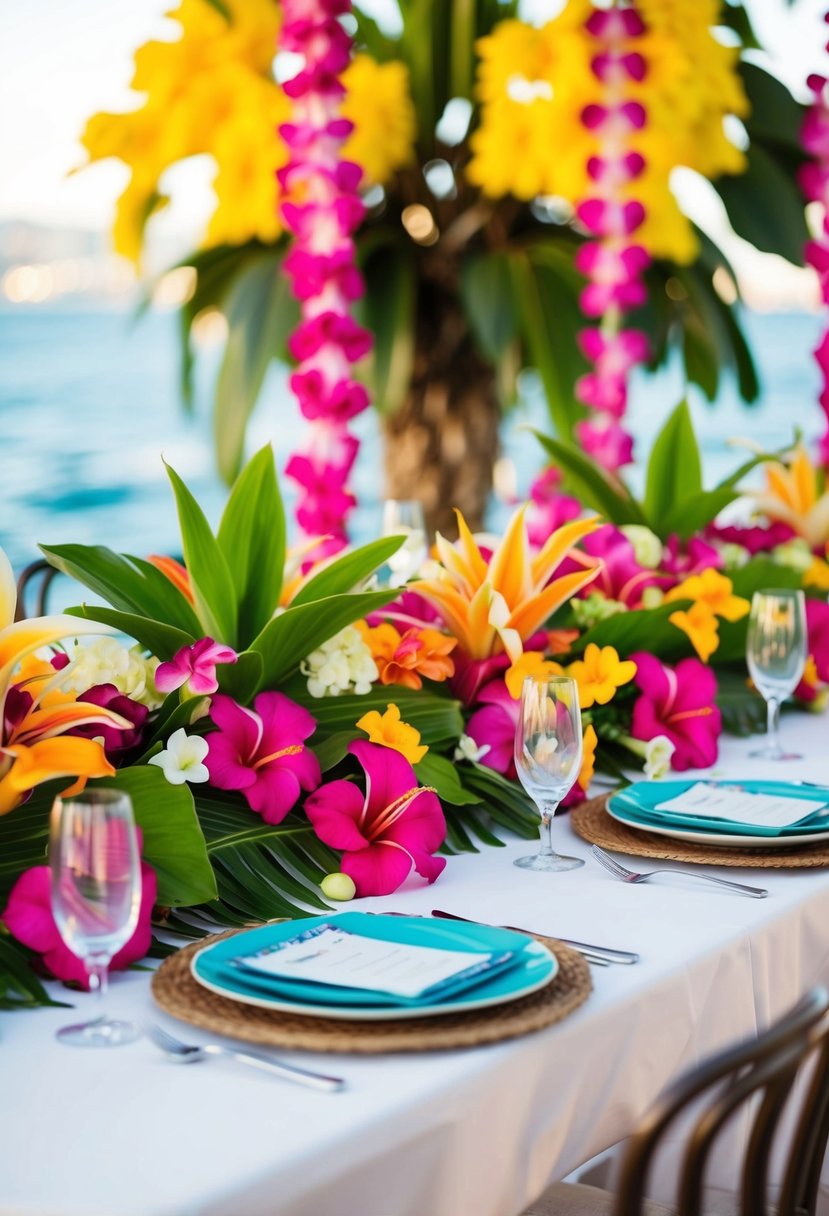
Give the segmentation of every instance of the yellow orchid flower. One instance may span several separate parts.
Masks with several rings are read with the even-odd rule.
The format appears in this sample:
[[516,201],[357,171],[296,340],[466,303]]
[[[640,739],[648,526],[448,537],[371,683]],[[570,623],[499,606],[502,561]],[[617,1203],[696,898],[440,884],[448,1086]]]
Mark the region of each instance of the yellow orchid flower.
[[631,660],[621,660],[616,649],[611,646],[600,647],[594,643],[589,643],[585,649],[583,659],[577,660],[568,666],[566,673],[578,683],[580,708],[586,709],[597,703],[603,705],[608,704],[613,698],[618,688],[632,680],[636,673],[636,663]]
[[719,646],[718,617],[734,622],[745,616],[750,610],[749,600],[733,594],[733,584],[731,580],[710,567],[701,574],[690,576],[671,590],[664,598],[664,603],[690,599],[694,601],[690,609],[676,611],[669,616],[668,620],[687,635],[701,660],[706,663]]
[[[72,727],[94,722],[127,729],[131,724],[119,715],[105,708],[52,695],[61,676],[49,672],[48,665],[30,661],[34,652],[65,637],[112,632],[99,623],[63,615],[48,616],[15,622],[16,593],[14,575],[6,554],[0,548],[0,816],[15,808],[33,786],[56,777],[70,776],[83,778],[114,775],[100,743],[80,738],[58,738]],[[28,694],[23,713],[9,722],[6,710],[9,691],[13,686]]]
[[438,533],[435,544],[439,566],[436,576],[411,583],[410,587],[433,605],[468,657],[477,661],[505,651],[514,664],[522,654],[524,641],[533,635],[560,606],[598,575],[599,564],[551,580],[552,575],[576,543],[599,526],[596,518],[570,522],[553,533],[535,558],[531,556],[525,521],[526,504],[514,514],[501,541],[487,562],[460,512],[456,510],[460,537],[456,546]]
[[563,673],[563,667],[556,662],[545,658],[542,652],[536,651],[525,651],[505,674],[504,678],[508,691],[514,700],[520,699],[524,680],[529,677],[537,679],[547,679]]
[[748,600],[733,594],[733,582],[713,568],[708,568],[700,574],[691,575],[667,593],[664,598],[665,602],[689,599],[706,607],[710,613],[732,622],[739,620],[749,612],[750,604]]
[[698,601],[688,610],[678,610],[669,616],[669,622],[673,624],[687,635],[701,660],[706,663],[719,646],[718,619],[704,602]]
[[421,734],[411,725],[402,721],[399,707],[395,704],[388,704],[386,711],[382,715],[376,710],[367,712],[356,724],[358,728],[368,734],[370,742],[392,748],[400,753],[414,766],[427,754],[428,746],[420,744]]
[[829,538],[829,489],[820,494],[818,473],[803,445],[798,445],[789,464],[770,462],[765,464],[766,485],[764,490],[751,493],[760,511],[771,520],[779,520],[787,524],[814,549],[825,544]]

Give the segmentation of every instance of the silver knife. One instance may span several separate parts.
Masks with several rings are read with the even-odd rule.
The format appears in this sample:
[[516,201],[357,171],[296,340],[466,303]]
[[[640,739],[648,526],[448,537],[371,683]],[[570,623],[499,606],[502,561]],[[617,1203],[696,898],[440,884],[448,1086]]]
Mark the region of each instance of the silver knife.
[[[604,947],[567,939],[551,933],[546,935],[554,937],[558,940],[584,954],[589,960],[607,964],[614,963],[622,965],[631,965],[639,961],[640,957],[638,953]],[[476,924],[483,923],[438,909],[432,909],[431,915],[436,918],[452,920]],[[528,929],[510,925],[494,926],[534,936],[534,931]]]

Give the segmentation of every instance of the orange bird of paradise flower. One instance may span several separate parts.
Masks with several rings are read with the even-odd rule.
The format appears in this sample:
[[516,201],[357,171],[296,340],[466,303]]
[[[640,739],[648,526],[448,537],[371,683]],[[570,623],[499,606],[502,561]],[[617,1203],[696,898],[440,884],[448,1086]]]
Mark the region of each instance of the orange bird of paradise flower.
[[788,465],[772,461],[765,465],[766,489],[751,493],[759,508],[768,518],[786,523],[815,550],[829,540],[829,490],[821,491],[818,472],[802,445],[798,445]]
[[553,532],[535,558],[531,554],[525,521],[526,505],[514,513],[503,538],[487,562],[460,511],[456,510],[460,536],[455,546],[438,533],[435,544],[440,568],[433,577],[411,583],[409,588],[423,596],[436,609],[466,655],[476,661],[505,651],[514,663],[523,652],[523,642],[533,635],[563,603],[598,576],[601,562],[554,579],[553,574],[575,544],[597,528],[598,517],[570,522]]
[[[58,674],[44,667],[41,674],[27,674],[17,683],[14,678],[22,661],[38,649],[68,636],[107,632],[106,628],[97,623],[64,615],[49,616],[14,622],[16,595],[14,575],[6,554],[0,548],[0,815],[6,814],[20,804],[34,786],[57,777],[69,777],[80,780],[114,775],[115,770],[107,759],[100,743],[85,738],[65,736],[65,732],[76,726],[92,723],[100,723],[127,729],[132,725],[118,714],[92,704],[49,695],[66,674],[65,670]],[[6,713],[10,691],[16,688],[28,695],[23,711],[15,716]]]

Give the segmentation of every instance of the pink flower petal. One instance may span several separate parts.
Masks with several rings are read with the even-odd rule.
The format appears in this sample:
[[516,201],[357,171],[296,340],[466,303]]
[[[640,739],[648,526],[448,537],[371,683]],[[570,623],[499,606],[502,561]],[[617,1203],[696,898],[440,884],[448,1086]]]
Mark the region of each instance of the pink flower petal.
[[318,837],[332,848],[351,851],[366,848],[367,840],[358,827],[364,811],[364,798],[355,784],[347,780],[335,780],[319,787],[305,800],[304,809]]
[[348,853],[342,858],[341,869],[353,879],[358,897],[391,894],[405,881],[412,869],[413,860],[406,851],[393,843],[379,842],[361,850]]

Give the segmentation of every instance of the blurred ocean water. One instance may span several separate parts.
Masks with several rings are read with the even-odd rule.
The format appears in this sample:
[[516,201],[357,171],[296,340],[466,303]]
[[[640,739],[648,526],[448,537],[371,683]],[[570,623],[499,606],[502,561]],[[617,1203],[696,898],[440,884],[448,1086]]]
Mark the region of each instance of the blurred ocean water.
[[[178,403],[176,318],[168,313],[154,313],[137,322],[125,312],[41,307],[0,310],[0,416],[4,458],[0,489],[0,541],[17,569],[38,556],[37,543],[91,542],[138,554],[178,551],[175,511],[161,456],[174,466],[197,494],[212,522],[217,522],[227,492],[214,472],[208,411],[210,360],[205,360],[196,415],[185,417]],[[744,460],[745,453],[725,445],[739,435],[767,447],[784,445],[798,426],[808,440],[819,433],[818,376],[811,355],[822,321],[812,314],[750,315],[747,320],[764,388],[759,402],[749,409],[741,404],[731,383],[726,383],[714,408],[692,393],[691,402],[709,481],[719,477]],[[284,376],[275,368],[265,387],[250,438],[251,449],[275,437],[279,467],[300,440],[304,425],[286,391]],[[518,493],[524,492],[541,463],[541,449],[524,427],[546,429],[544,402],[529,376],[523,401],[504,422],[504,452],[515,464]],[[647,453],[654,432],[683,391],[677,367],[634,384],[630,416],[640,457]],[[360,540],[378,532],[381,460],[375,418],[370,411],[358,421],[363,444],[354,482],[361,503],[353,529]],[[508,508],[494,501],[491,522],[496,527]]]

